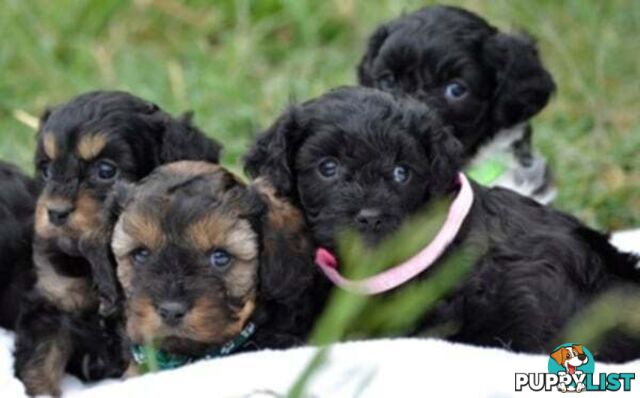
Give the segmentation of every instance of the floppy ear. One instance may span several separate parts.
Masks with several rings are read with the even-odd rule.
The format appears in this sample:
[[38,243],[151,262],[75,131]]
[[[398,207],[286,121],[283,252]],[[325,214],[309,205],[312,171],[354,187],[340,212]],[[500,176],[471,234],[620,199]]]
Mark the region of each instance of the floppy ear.
[[543,66],[533,39],[524,33],[512,35],[497,33],[483,43],[483,58],[487,65],[494,70],[496,82],[496,89],[494,93],[494,101],[493,118],[502,127],[509,127],[526,120],[539,112],[547,103],[555,88],[555,84],[550,74]]
[[261,133],[244,158],[244,164],[245,172],[254,179],[260,176],[267,178],[278,194],[293,199],[297,199],[295,191],[296,181],[294,170],[295,155],[301,144],[305,134],[298,116],[299,108],[292,107],[276,120],[274,124],[265,131]]
[[189,112],[176,119],[169,117],[164,121],[165,125],[165,129],[161,138],[160,161],[163,164],[181,160],[202,160],[218,164],[222,147],[218,142],[213,139],[208,137],[198,128],[192,122],[192,113]]
[[457,176],[462,167],[463,147],[460,141],[454,136],[452,128],[443,124],[435,112],[414,101],[408,101],[405,106],[411,116],[409,127],[411,131],[419,131],[419,138],[430,162],[429,169],[430,193],[446,193],[457,186]]
[[262,177],[252,184],[249,194],[261,205],[255,207],[260,215],[257,221],[260,240],[260,255],[259,259],[257,299],[259,303],[253,315],[253,320],[263,326],[262,338],[269,347],[286,347],[302,344],[312,329],[316,316],[321,310],[330,287],[314,264],[313,246],[301,212],[285,200],[276,196],[275,189]]
[[566,348],[562,347],[550,354],[551,358],[557,363],[561,366],[564,366],[564,359],[566,356]]
[[382,45],[389,35],[389,29],[387,25],[381,25],[372,34],[369,39],[366,52],[359,64],[357,70],[358,80],[361,85],[369,87],[373,87],[375,82],[372,73],[372,69],[373,63],[377,56]]
[[49,107],[46,107],[40,116],[39,119],[39,124],[38,129],[42,128],[42,127],[46,122],[50,116],[53,111],[53,109]]
[[316,271],[313,262],[313,247],[302,212],[287,201],[277,196],[274,188],[265,179],[259,179],[253,184],[251,189],[258,195],[265,205],[265,211],[262,215],[260,268],[259,272],[260,284],[259,291],[263,299],[285,303],[295,303],[298,298],[307,293],[313,282]]

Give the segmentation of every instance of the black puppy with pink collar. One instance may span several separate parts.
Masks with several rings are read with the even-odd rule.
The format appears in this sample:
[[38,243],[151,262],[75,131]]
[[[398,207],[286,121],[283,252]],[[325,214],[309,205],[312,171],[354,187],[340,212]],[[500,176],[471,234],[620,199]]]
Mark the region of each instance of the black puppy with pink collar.
[[[460,175],[462,147],[450,130],[422,103],[373,89],[344,87],[287,110],[272,126],[260,135],[244,160],[248,175],[268,177],[282,196],[288,197],[303,210],[319,251],[317,256],[318,264],[329,279],[342,288],[370,294],[381,293],[430,276],[427,265],[437,265],[442,256],[467,243],[481,249],[470,272],[435,308],[426,312],[417,334],[446,323],[457,325],[447,339],[487,346],[502,346],[516,351],[549,352],[568,321],[602,293],[618,288],[637,290],[640,273],[635,269],[638,259],[618,251],[610,244],[606,235],[590,229],[574,218],[506,189],[482,187]],[[357,230],[365,241],[374,246],[398,229],[403,222],[435,200],[456,197],[452,203],[449,216],[436,239],[413,259],[365,281],[351,281],[341,277],[334,256],[337,233],[347,228]],[[616,334],[617,338],[612,344],[603,344],[595,354],[600,360],[622,361],[640,357],[640,343]]]

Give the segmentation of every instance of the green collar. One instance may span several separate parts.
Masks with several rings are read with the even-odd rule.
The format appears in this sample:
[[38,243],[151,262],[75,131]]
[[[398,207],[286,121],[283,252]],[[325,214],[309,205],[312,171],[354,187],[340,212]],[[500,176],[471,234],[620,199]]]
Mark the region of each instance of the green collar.
[[133,358],[141,374],[151,371],[161,370],[174,369],[199,360],[215,358],[228,355],[245,345],[250,338],[255,332],[256,326],[250,321],[241,332],[233,339],[222,346],[218,347],[201,357],[194,357],[179,355],[175,355],[159,350],[154,349],[153,347],[134,344],[131,348]]
[[507,171],[507,165],[505,159],[498,156],[495,156],[472,166],[467,170],[467,174],[474,180],[482,185],[491,185]]

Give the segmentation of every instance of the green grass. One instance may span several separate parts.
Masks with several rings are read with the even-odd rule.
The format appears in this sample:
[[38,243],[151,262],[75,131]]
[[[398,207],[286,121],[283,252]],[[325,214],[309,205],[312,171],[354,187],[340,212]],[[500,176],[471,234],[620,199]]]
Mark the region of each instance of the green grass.
[[[280,0],[238,1],[112,0],[46,1],[4,0],[0,5],[0,71],[0,156],[30,169],[34,130],[23,122],[33,121],[47,105],[59,103],[83,91],[101,88],[125,89],[152,100],[174,113],[194,109],[197,123],[226,145],[225,164],[235,167],[256,130],[269,124],[290,101],[313,97],[334,86],[355,82],[354,70],[368,34],[376,25],[429,2],[405,0],[332,0],[322,1]],[[640,5],[638,1],[527,0],[471,1],[454,2],[484,15],[490,22],[502,28],[523,27],[538,37],[541,51],[559,86],[558,94],[535,122],[537,146],[550,158],[561,190],[556,206],[573,213],[591,225],[612,230],[640,225],[640,123],[639,101]]]

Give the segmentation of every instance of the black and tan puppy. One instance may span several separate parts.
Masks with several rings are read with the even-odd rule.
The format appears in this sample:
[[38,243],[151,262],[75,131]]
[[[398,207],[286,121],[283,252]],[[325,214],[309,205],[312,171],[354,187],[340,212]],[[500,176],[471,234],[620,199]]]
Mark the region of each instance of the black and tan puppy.
[[443,6],[430,6],[382,25],[371,35],[366,52],[358,66],[358,76],[360,84],[394,93],[408,94],[437,110],[446,123],[454,127],[453,132],[463,145],[465,163],[478,165],[499,164],[498,170],[488,174],[501,173],[492,184],[506,187],[547,204],[555,196],[545,159],[532,149],[530,119],[544,108],[555,88],[552,78],[542,63],[533,40],[524,33],[508,34],[499,31],[477,15],[457,7]]
[[[246,169],[250,176],[268,178],[280,192],[299,205],[304,212],[316,244],[335,252],[337,233],[348,228],[358,231],[373,246],[398,229],[402,222],[437,199],[448,198],[459,191],[458,175],[461,163],[461,145],[431,110],[421,103],[409,98],[395,98],[390,94],[369,88],[340,88],[318,98],[291,108],[260,136],[246,158]],[[472,244],[478,256],[469,273],[436,309],[425,314],[422,325],[413,332],[421,333],[441,324],[453,324],[457,328],[448,336],[451,340],[490,346],[504,346],[517,351],[548,352],[555,347],[554,340],[569,320],[600,294],[612,288],[638,288],[640,270],[634,269],[639,259],[619,252],[608,242],[608,237],[588,228],[572,217],[503,188],[486,188],[471,182],[470,190],[475,198],[448,251]],[[600,359],[619,361],[640,357],[640,344],[620,338],[595,353]],[[429,278],[430,271],[425,271],[415,279]]]
[[33,217],[38,191],[36,181],[22,173],[14,166],[0,161],[0,327],[9,329],[13,329],[17,320],[20,298],[32,286],[33,280],[32,251],[33,223]]
[[[302,343],[310,329],[320,304],[309,292],[310,287],[322,286],[323,280],[313,264],[313,250],[302,214],[288,203],[277,198],[267,184],[257,182],[249,187],[222,167],[202,162],[185,161],[163,166],[135,186],[123,187],[115,193],[122,212],[113,233],[113,252],[118,263],[117,272],[126,297],[127,331],[134,345],[153,344],[172,367],[199,358],[261,348],[286,347]],[[237,346],[221,352],[220,347],[231,342]],[[160,362],[160,369],[168,365]]]
[[25,383],[28,394],[59,394],[59,384],[66,369],[88,381],[121,374],[126,364],[117,333],[118,316],[104,317],[112,314],[117,305],[118,291],[114,265],[109,251],[111,216],[104,210],[106,198],[117,181],[136,181],[147,175],[158,165],[181,159],[218,160],[220,147],[192,125],[188,117],[175,119],[154,104],[123,92],[100,91],[81,95],[43,115],[37,137],[36,165],[43,188],[36,207],[33,257],[37,278],[36,287],[24,304],[17,334],[15,373]]

